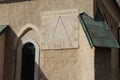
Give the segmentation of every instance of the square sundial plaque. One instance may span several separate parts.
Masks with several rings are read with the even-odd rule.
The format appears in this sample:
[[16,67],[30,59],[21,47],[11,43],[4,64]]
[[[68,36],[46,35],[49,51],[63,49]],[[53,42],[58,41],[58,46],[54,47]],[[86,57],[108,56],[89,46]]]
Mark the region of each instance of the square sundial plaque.
[[41,37],[42,41],[41,39],[41,48],[42,50],[49,49],[61,49],[74,48],[78,48],[78,29],[79,31],[78,26],[78,17],[77,19],[78,14],[78,10],[76,9],[71,9],[69,10],[54,11],[44,12],[41,14],[41,25],[42,23]]

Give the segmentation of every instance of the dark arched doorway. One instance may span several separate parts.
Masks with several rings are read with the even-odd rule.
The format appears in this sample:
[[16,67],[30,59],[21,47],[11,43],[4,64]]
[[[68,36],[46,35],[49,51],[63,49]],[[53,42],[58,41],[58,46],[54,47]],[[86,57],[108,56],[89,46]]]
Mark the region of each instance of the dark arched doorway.
[[21,72],[21,80],[34,80],[34,74],[35,60],[35,48],[34,44],[33,44],[29,42],[25,44],[24,44],[22,48],[22,59]]

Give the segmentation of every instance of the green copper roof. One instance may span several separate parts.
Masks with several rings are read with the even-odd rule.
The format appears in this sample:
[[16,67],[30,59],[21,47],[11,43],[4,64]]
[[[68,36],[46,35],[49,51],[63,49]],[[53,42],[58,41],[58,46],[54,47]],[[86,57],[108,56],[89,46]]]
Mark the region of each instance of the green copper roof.
[[119,44],[118,43],[114,37],[110,29],[105,21],[96,21],[85,13],[80,13],[82,14],[78,14],[80,15],[78,16],[84,30],[84,32],[85,32],[91,47],[95,46],[96,47],[104,47],[115,48],[119,48]]
[[0,35],[4,32],[7,27],[7,25],[0,25]]

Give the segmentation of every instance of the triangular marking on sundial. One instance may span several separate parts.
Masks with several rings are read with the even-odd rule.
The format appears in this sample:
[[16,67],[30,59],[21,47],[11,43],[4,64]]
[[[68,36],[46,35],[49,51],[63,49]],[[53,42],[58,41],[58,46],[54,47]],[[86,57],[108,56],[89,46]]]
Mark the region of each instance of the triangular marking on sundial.
[[53,32],[52,38],[56,37],[55,36],[56,31],[59,26],[58,25],[60,22],[60,20],[63,28],[64,28],[65,32],[66,33],[69,40],[71,41],[70,36],[64,23],[61,16],[59,16],[56,24]]

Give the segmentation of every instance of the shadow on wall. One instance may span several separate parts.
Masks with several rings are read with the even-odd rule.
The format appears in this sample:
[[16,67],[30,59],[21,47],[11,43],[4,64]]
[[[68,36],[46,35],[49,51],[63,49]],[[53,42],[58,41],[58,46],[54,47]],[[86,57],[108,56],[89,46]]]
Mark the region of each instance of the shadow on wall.
[[95,52],[95,80],[111,80],[111,49],[109,48],[104,48],[96,47]]
[[9,26],[6,32],[5,44],[5,48],[4,61],[4,69],[3,76],[3,80],[12,80],[13,79],[14,67],[13,66],[15,62],[15,52],[14,45],[16,38],[17,40],[17,35],[15,33],[11,28],[10,26]]
[[[21,71],[20,76],[21,74],[20,78],[22,78],[17,80],[35,80],[33,79],[37,80],[35,79],[42,80],[48,80],[44,73],[43,72],[40,66],[40,62],[39,64],[40,61],[36,62],[35,59],[35,55],[37,54],[35,45],[34,44],[34,43],[28,41],[28,42],[23,43],[21,40],[21,38],[18,43],[18,45],[22,45],[21,52],[20,51],[21,56],[20,60],[21,58],[21,67],[20,65],[21,69],[20,67]],[[15,70],[14,76],[15,78],[16,72]],[[17,65],[15,64],[16,69],[17,67]],[[17,57],[17,52],[16,54],[16,59]],[[18,60],[17,58],[16,61]],[[37,72],[38,70],[38,74]],[[39,57],[40,59],[40,56]],[[39,76],[36,76],[37,75]]]
[[39,66],[38,65],[39,70],[37,71],[39,72],[38,75],[38,80],[49,80],[47,78]]
[[[20,70],[24,72],[21,72],[21,79],[18,80],[34,80],[35,75],[34,77],[32,77],[34,75],[34,72],[31,71],[32,70],[33,70],[30,66],[29,67],[27,67],[27,69],[25,71],[24,70]],[[37,66],[38,67],[38,80],[48,80],[44,73],[43,72],[39,65],[37,65],[37,63],[35,63],[35,66]],[[24,68],[21,68],[21,69],[24,69]],[[30,72],[29,72],[29,69],[30,69]],[[29,74],[29,73],[32,73],[32,74]],[[23,66],[23,65],[22,66]],[[26,71],[26,72],[25,71]],[[27,71],[28,71],[28,72]]]
[[[15,80],[16,73],[16,69],[17,57],[17,49],[15,47],[16,42],[18,39],[17,35],[15,34],[14,30],[11,30],[13,29],[9,27],[6,33],[6,37],[5,50],[5,55],[3,56],[5,56],[4,60],[5,58],[4,63],[4,67],[3,80]],[[23,58],[23,55],[21,59],[22,59],[21,61],[23,65],[28,67],[26,69],[26,70],[30,71],[28,70],[33,70],[34,71],[32,67],[29,66],[32,65],[33,65],[37,67],[38,68],[37,72],[38,70],[38,80],[48,80],[40,67],[35,61],[36,60],[33,60],[34,64],[32,64],[26,65],[26,61],[25,64],[22,62],[24,58],[25,60],[32,59],[33,59],[31,55],[33,54],[29,55],[30,57],[31,58],[27,58],[26,56]],[[19,44],[23,44],[23,47],[24,45],[21,40],[19,40]],[[27,79],[19,79],[22,80],[29,80]],[[21,70],[22,72],[22,68],[23,68],[22,66]],[[23,54],[23,53],[24,52],[20,53]],[[26,52],[29,53],[31,52]],[[32,60],[28,60],[30,61]],[[23,51],[23,48],[22,49]],[[34,75],[34,72],[33,73]]]
[[0,0],[0,4],[13,3],[21,2],[26,1],[35,1],[33,0]]

